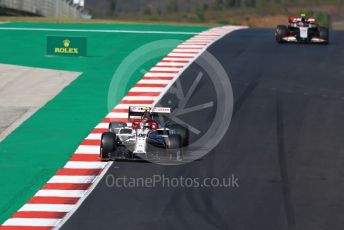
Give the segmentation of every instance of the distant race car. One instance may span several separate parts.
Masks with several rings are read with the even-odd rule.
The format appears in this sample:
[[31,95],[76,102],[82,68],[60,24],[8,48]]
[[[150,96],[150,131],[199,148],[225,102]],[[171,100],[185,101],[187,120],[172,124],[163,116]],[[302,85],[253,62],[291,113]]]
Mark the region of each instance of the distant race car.
[[158,107],[153,108],[149,107],[129,107],[128,117],[131,123],[130,127],[127,123],[119,122],[111,122],[109,125],[109,132],[103,133],[101,137],[100,156],[101,160],[105,161],[112,160],[161,160],[159,159],[176,160],[181,161],[183,154],[183,148],[188,145],[189,133],[188,129],[176,124],[165,125],[167,127],[161,127],[155,118],[160,114],[162,115],[171,113],[171,109]]
[[314,18],[306,18],[306,14],[301,14],[301,18],[293,17],[289,17],[289,22],[287,26],[283,25],[278,25],[275,32],[275,38],[278,43],[312,43],[329,44],[329,32],[328,28],[319,26]]

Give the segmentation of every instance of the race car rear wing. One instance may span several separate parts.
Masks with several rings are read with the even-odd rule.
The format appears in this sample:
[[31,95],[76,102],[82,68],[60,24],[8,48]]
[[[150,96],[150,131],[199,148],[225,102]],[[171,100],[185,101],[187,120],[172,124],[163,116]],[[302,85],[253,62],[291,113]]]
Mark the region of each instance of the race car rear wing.
[[140,118],[147,112],[152,116],[156,116],[160,114],[170,114],[171,112],[171,108],[163,107],[152,107],[136,106],[133,106],[129,107],[128,117],[130,121],[133,118]]
[[[301,18],[295,17],[289,17],[289,23],[294,23],[301,22]],[[310,23],[311,24],[316,24],[316,19],[312,18],[308,18],[306,22]]]

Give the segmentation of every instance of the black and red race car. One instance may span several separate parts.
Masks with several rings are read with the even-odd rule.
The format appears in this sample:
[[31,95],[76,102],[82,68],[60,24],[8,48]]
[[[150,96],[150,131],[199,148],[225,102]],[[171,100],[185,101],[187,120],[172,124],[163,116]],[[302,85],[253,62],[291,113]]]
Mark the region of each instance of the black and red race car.
[[275,32],[275,38],[278,43],[310,43],[329,44],[329,30],[325,27],[319,26],[315,19],[311,18],[307,18],[305,14],[301,14],[301,17],[289,17],[289,22],[287,26],[283,25],[278,25]]

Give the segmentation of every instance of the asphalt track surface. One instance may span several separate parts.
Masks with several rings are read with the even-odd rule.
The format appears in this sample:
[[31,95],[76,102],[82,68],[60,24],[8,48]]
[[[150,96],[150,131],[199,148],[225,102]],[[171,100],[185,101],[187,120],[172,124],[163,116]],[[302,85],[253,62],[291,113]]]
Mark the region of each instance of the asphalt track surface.
[[[160,186],[153,188],[120,188],[106,185],[106,175],[96,188],[62,229],[230,229],[241,230],[252,229],[256,230],[297,229],[303,230],[344,229],[344,167],[344,90],[344,32],[332,32],[330,46],[314,45],[279,45],[274,42],[272,30],[249,29],[233,32],[208,49],[222,64],[230,76],[235,100],[233,116],[229,130],[216,148],[201,160],[181,166],[163,166],[147,163],[115,162],[106,174],[116,177],[151,177],[156,174],[163,174],[167,177],[230,177],[233,173],[239,180],[239,188],[168,188]],[[190,104],[205,100],[203,95],[211,95],[204,77],[204,83],[199,85]],[[195,78],[201,68],[195,63],[180,77],[186,79]],[[211,114],[211,109],[192,117],[190,121],[196,126]],[[173,104],[172,96],[167,94],[163,101]],[[214,106],[221,106],[220,100]]]

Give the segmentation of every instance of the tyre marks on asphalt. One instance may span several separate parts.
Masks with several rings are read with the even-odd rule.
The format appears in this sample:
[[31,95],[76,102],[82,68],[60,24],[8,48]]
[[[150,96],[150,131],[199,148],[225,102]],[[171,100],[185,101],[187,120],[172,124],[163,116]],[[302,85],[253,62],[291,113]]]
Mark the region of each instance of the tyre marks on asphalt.
[[283,196],[284,206],[287,221],[289,226],[295,226],[296,222],[295,221],[295,216],[291,192],[291,185],[289,180],[287,158],[286,160],[285,139],[284,123],[283,112],[283,99],[279,94],[281,93],[276,93],[276,120],[277,138],[278,156],[278,160],[280,171],[281,183]]
[[254,78],[251,81],[247,87],[241,95],[236,101],[234,104],[233,113],[233,119],[237,113],[245,102],[250,96],[257,87],[259,84],[260,78],[264,75],[261,73],[257,74],[256,74]]

